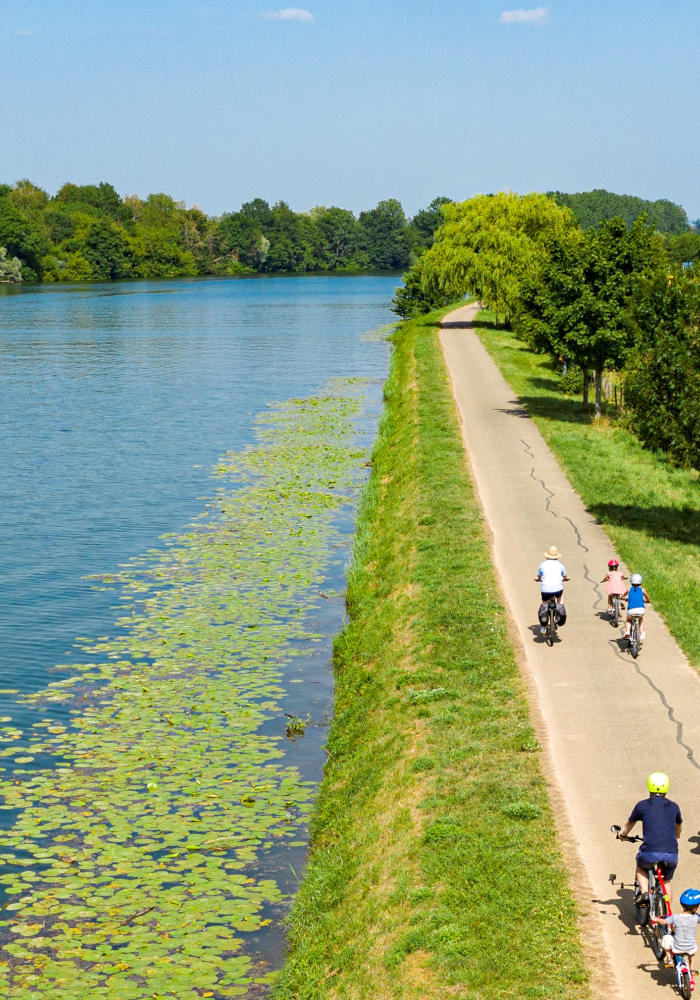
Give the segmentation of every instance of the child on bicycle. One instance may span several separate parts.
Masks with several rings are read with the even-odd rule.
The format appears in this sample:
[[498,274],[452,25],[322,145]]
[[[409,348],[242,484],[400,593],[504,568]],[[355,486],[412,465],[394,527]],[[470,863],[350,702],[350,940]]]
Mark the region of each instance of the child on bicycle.
[[602,582],[606,583],[607,605],[608,612],[612,612],[613,595],[621,596],[627,591],[624,582],[626,578],[619,570],[619,562],[615,557],[608,562],[608,571]]
[[642,585],[643,578],[641,574],[636,573],[631,575],[630,580],[630,586],[622,597],[627,600],[627,615],[625,636],[626,640],[630,638],[632,619],[636,616],[641,617],[640,628],[640,640],[645,640],[645,635],[643,617],[645,613],[645,602],[651,603],[650,598],[646,590]]
[[673,914],[665,918],[655,918],[653,922],[673,928],[673,934],[664,935],[662,945],[665,950],[665,958],[667,966],[673,966],[673,955],[687,955],[689,970],[693,976],[697,974],[694,967],[697,949],[696,936],[697,926],[700,921],[700,916],[697,912],[700,902],[700,891],[691,888],[686,890],[680,895],[680,902],[684,912],[677,914]]

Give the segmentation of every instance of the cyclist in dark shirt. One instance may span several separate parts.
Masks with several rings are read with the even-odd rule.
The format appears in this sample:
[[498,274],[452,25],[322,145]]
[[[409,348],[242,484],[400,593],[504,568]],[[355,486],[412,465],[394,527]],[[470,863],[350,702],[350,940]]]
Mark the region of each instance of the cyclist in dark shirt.
[[636,874],[640,889],[640,900],[648,899],[649,878],[648,871],[658,865],[661,866],[670,899],[672,895],[670,884],[678,864],[678,840],[682,827],[682,818],[679,806],[666,798],[670,783],[667,775],[663,773],[655,773],[649,776],[647,784],[650,794],[649,798],[638,802],[620,833],[621,839],[625,839],[637,822],[642,821],[643,841],[636,858],[637,865]]

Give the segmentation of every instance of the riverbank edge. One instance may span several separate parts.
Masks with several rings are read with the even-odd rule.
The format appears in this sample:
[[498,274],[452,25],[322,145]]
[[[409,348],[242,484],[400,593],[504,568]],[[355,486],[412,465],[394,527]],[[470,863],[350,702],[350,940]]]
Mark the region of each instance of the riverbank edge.
[[309,863],[288,920],[289,955],[272,993],[279,1000],[337,998],[487,998],[508,995],[573,999],[590,993],[567,872],[558,847],[524,682],[520,675],[491,561],[481,510],[469,475],[459,424],[438,339],[439,320],[452,306],[398,326],[370,479],[361,500],[347,595],[349,622],[335,642],[335,713],[327,745],[328,758],[313,817]]

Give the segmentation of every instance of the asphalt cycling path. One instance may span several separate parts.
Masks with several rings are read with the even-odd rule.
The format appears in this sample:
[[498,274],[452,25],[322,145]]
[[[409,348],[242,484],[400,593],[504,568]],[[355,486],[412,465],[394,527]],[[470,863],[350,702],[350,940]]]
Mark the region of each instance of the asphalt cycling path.
[[[555,801],[563,801],[579,858],[587,874],[578,897],[593,914],[621,998],[657,998],[673,989],[673,972],[658,965],[634,921],[631,888],[613,888],[608,879],[612,872],[628,884],[633,880],[636,846],[616,841],[609,826],[624,823],[636,801],[646,796],[646,776],[653,771],[667,771],[671,780],[670,797],[680,804],[684,821],[678,870],[674,883],[675,898],[688,886],[700,887],[700,680],[653,608],[646,612],[646,641],[636,662],[605,615],[606,599],[602,579],[614,549],[608,537],[585,508],[535,426],[471,328],[478,305],[468,305],[449,313],[442,322],[441,341],[462,422],[464,440],[484,511],[492,533],[492,549],[503,592],[523,646],[546,741]],[[538,634],[539,586],[533,581],[548,546],[558,545],[571,582],[564,587],[568,619],[552,649]]]

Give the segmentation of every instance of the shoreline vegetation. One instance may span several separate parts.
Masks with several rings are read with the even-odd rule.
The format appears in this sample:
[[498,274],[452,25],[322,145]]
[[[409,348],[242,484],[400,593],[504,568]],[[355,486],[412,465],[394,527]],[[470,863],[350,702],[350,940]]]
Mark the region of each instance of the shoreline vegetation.
[[698,470],[676,466],[662,451],[646,449],[627,425],[629,420],[614,404],[603,402],[603,418],[596,420],[592,414],[582,411],[580,402],[564,390],[566,386],[550,356],[535,353],[512,332],[494,324],[493,315],[484,310],[477,316],[476,331],[508,383],[530,414],[584,504],[604,528],[631,571],[641,572],[655,607],[693,665],[700,669],[700,624],[697,613],[700,602],[700,495]]
[[312,819],[310,860],[288,920],[289,955],[272,991],[276,1000],[322,1000],[326,998],[494,998],[505,996],[582,999],[590,994],[574,904],[556,837],[534,731],[493,570],[481,511],[471,482],[456,413],[438,339],[438,320],[448,309],[401,324],[392,336],[394,347],[370,481],[361,502],[347,594],[349,621],[335,644],[336,699],[324,777]]
[[406,269],[432,244],[435,231],[442,221],[441,208],[448,198],[437,198],[426,208],[408,219],[399,200],[389,198],[358,214],[338,207],[315,206],[308,212],[294,212],[284,200],[272,205],[259,197],[243,204],[240,210],[211,218],[195,205],[190,207],[164,193],[154,193],[143,199],[135,195],[121,197],[111,184],[84,185],[64,184],[53,197],[27,179],[12,185],[0,184],[0,280],[15,282],[81,282],[135,278],[170,278],[184,276],[330,272],[345,274]]
[[[73,283],[126,279],[150,279],[219,275],[328,273],[351,274],[408,269],[405,288],[397,298],[397,312],[407,318],[417,308],[425,312],[457,300],[434,289],[427,299],[420,289],[422,274],[417,265],[434,244],[438,229],[446,222],[445,206],[455,207],[449,198],[439,197],[409,218],[398,200],[389,198],[358,214],[338,207],[318,205],[306,212],[294,212],[284,200],[271,205],[260,197],[244,203],[238,211],[211,216],[164,193],[121,196],[110,183],[79,185],[67,182],[52,196],[26,178],[13,184],[0,183],[0,283]],[[663,236],[669,259],[679,264],[700,256],[700,224],[690,224],[682,207],[663,199],[652,202],[599,190],[571,195],[558,192],[537,196],[551,205],[564,206],[583,230],[616,213],[630,224],[644,212]]]

